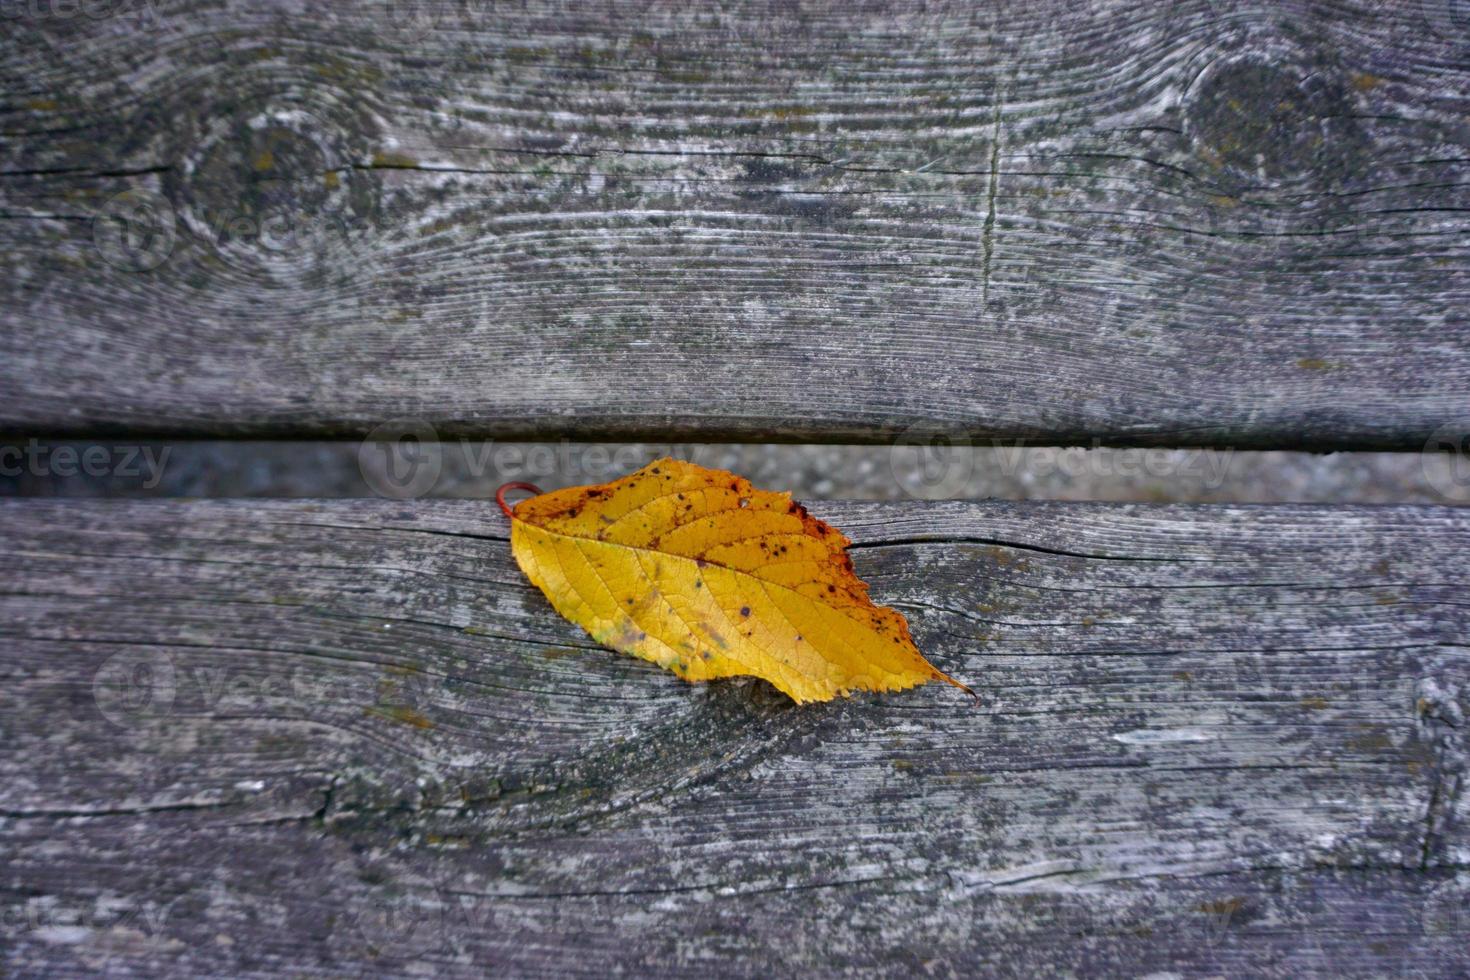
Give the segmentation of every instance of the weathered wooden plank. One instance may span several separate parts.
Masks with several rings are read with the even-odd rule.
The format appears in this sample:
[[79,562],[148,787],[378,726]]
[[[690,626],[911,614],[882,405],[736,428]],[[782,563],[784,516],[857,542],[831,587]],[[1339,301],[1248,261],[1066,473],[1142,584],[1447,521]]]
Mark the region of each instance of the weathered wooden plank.
[[529,975],[802,971],[1201,974],[1458,976],[1470,966],[1462,936],[1470,923],[1464,719],[1470,687],[1465,589],[1470,513],[1445,508],[1210,507],[1049,504],[823,504],[818,510],[855,537],[854,562],[879,599],[903,609],[929,659],[977,687],[981,706],[939,687],[798,709],[758,681],[689,686],[650,665],[594,647],[517,574],[498,511],[483,502],[63,502],[0,500],[9,569],[1,598],[0,904],[4,967],[21,974],[109,967],[262,975],[423,969],[476,975],[493,966]]
[[1294,2],[727,3],[714,7],[631,2],[320,4],[140,1],[104,6],[17,5],[0,42],[0,242],[12,271],[0,284],[0,427],[20,432],[359,433],[395,416],[422,418],[453,434],[878,440],[916,425],[984,436],[1313,448],[1418,448],[1440,424],[1464,423],[1470,379],[1466,218],[1469,75],[1462,20],[1449,0]]

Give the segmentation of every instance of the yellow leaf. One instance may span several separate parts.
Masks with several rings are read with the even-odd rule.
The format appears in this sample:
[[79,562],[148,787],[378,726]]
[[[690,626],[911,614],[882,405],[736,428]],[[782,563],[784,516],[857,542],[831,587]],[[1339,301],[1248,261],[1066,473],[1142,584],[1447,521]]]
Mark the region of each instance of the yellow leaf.
[[938,679],[972,692],[928,663],[915,646],[904,618],[895,610],[872,604],[865,584],[854,575],[844,534],[812,517],[787,494],[756,490],[746,479],[666,457],[620,480],[597,486],[568,488],[523,500],[512,510],[512,550],[521,569],[562,615],[584,627],[597,642],[663,666],[690,682],[741,675],[762,677],[798,702],[825,701],[852,690],[895,691]]

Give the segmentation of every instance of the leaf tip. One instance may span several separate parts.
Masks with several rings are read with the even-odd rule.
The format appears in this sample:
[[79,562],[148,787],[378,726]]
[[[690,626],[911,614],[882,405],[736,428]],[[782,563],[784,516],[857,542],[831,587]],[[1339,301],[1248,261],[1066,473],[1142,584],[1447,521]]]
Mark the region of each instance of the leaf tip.
[[978,695],[971,687],[936,669],[937,678],[957,688],[972,698],[973,705],[978,706],[980,702]]

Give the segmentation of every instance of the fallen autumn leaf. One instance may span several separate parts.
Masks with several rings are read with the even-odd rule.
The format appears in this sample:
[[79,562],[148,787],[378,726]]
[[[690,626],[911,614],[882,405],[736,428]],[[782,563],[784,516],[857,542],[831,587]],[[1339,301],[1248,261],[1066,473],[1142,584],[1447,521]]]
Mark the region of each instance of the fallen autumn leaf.
[[798,702],[826,701],[854,690],[897,691],[940,679],[973,695],[971,689],[933,667],[919,652],[901,613],[872,603],[845,550],[851,541],[783,493],[760,490],[733,474],[665,457],[622,479],[601,485],[566,488],[524,500],[511,509],[503,501],[504,490],[527,484],[507,484],[497,497],[512,522],[511,547],[521,569],[563,616],[584,627],[597,642],[663,666],[690,682],[747,674],[765,679]]

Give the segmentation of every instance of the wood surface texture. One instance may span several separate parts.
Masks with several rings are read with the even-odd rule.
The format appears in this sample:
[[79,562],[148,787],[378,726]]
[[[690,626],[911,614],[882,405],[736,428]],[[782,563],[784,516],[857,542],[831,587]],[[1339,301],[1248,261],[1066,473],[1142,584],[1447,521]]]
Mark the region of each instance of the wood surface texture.
[[0,971],[20,977],[106,970],[274,977],[418,971],[431,975],[876,975],[1463,976],[1469,965],[1470,838],[1465,787],[1470,650],[1465,603],[1470,512],[1448,508],[1270,507],[975,503],[813,505],[814,512],[852,535],[855,566],[879,602],[901,609],[929,659],[977,689],[980,705],[944,686],[798,708],[760,681],[688,685],[650,664],[597,647],[556,613],[515,568],[495,505],[476,501],[82,501],[0,500],[8,567],[0,600],[0,855]]
[[656,2],[338,3],[19,0],[5,5],[0,55],[0,389],[0,430],[30,434],[354,435],[406,415],[454,434],[881,441],[909,429],[1074,442],[1418,449],[1439,425],[1469,423],[1470,20],[1455,0],[1307,2],[1005,0],[1001,2]]

